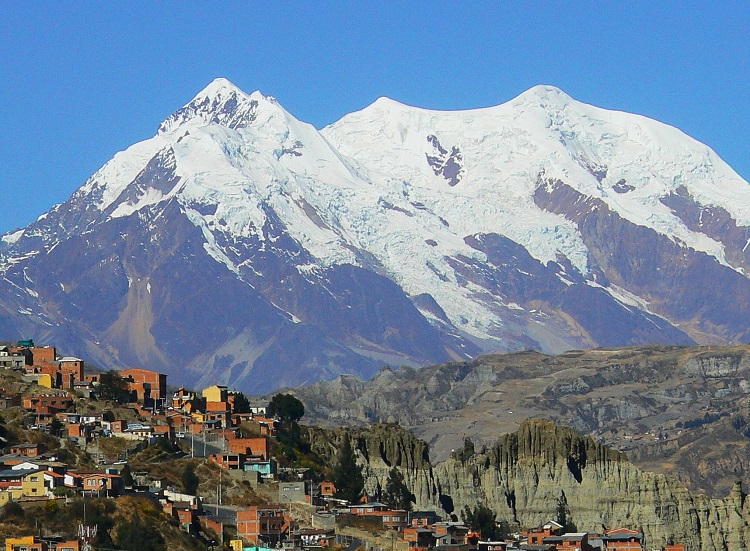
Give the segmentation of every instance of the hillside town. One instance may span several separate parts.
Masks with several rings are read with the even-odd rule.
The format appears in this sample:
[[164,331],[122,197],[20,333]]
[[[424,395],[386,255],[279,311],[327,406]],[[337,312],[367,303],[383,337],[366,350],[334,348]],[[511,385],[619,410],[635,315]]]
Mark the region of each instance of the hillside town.
[[[0,343],[0,408],[5,423],[17,419],[16,439],[3,435],[0,475],[0,519],[23,513],[23,507],[42,506],[47,512],[82,500],[83,514],[74,537],[38,531],[0,535],[7,551],[76,551],[101,547],[105,529],[86,517],[86,503],[92,512],[102,500],[136,499],[158,505],[164,523],[188,535],[199,548],[248,551],[340,549],[374,551],[511,551],[630,551],[647,549],[639,527],[615,527],[601,531],[586,531],[571,524],[562,506],[557,518],[537,527],[510,527],[494,521],[494,514],[480,504],[460,517],[441,511],[412,511],[413,499],[397,470],[393,469],[383,494],[368,496],[348,445],[341,446],[338,465],[315,465],[315,461],[290,461],[288,448],[299,445],[294,435],[305,408],[293,396],[278,394],[267,404],[252,403],[241,393],[218,383],[199,390],[167,387],[167,375],[140,368],[103,372],[87,368],[83,359],[59,355],[53,345],[39,346],[30,340]],[[127,547],[128,530],[116,530],[118,549],[163,549],[135,515],[129,519],[132,534],[141,534],[139,546]],[[169,465],[179,459],[186,464],[179,478],[169,475]],[[685,551],[680,541],[658,548],[662,551]]]

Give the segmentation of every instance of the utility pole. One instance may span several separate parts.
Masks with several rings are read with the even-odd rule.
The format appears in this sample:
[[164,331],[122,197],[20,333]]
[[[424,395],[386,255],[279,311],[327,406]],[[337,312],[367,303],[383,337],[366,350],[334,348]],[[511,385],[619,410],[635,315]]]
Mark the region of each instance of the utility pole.
[[94,538],[97,533],[97,525],[92,526],[86,525],[86,505],[85,494],[83,500],[83,523],[78,526],[78,537],[83,540],[83,544],[82,551],[90,551],[94,548],[92,548],[89,540]]

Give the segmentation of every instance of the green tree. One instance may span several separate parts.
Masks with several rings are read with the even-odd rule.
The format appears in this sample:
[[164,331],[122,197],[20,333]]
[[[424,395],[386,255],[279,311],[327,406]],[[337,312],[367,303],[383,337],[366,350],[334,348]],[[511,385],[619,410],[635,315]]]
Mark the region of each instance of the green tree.
[[490,509],[483,505],[478,505],[471,509],[465,505],[462,515],[463,521],[471,530],[480,534],[483,539],[488,540],[493,540],[500,536],[500,532],[495,521],[495,513]]
[[333,474],[333,481],[337,491],[337,497],[352,502],[356,501],[361,494],[364,486],[364,478],[360,469],[356,462],[355,455],[350,443],[348,435],[344,433],[343,442],[339,451]]
[[118,526],[116,532],[116,541],[119,548],[126,551],[161,551],[165,550],[165,541],[163,537],[156,526],[143,520],[137,510],[135,511],[129,520],[121,522]]
[[247,398],[241,391],[235,394],[234,398],[233,413],[249,413],[251,408],[250,403]]
[[273,397],[267,408],[267,415],[270,417],[278,417],[282,423],[288,422],[297,423],[304,415],[304,406],[300,400],[290,394],[283,394],[279,393]]
[[121,469],[120,474],[124,487],[132,487],[134,482],[129,464],[125,464],[125,466]]
[[200,481],[199,477],[198,477],[195,472],[193,464],[188,464],[182,474],[181,479],[184,490],[187,494],[194,495],[196,494]]
[[393,467],[389,472],[383,497],[384,503],[395,509],[400,509],[408,511],[412,510],[412,504],[415,500],[414,495],[409,490],[404,481],[404,475]]
[[0,519],[4,520],[13,519],[11,518],[19,519],[23,519],[25,513],[23,507],[18,503],[14,501],[8,501],[0,510]]
[[556,503],[556,522],[562,526],[564,532],[576,532],[577,528],[570,515],[570,512],[565,494],[562,492]]
[[59,419],[55,418],[50,422],[48,429],[50,434],[57,437],[61,437],[64,426],[62,422]]
[[101,374],[99,379],[98,394],[99,399],[110,400],[120,403],[124,403],[128,402],[130,398],[130,394],[127,383],[116,370],[110,370]]

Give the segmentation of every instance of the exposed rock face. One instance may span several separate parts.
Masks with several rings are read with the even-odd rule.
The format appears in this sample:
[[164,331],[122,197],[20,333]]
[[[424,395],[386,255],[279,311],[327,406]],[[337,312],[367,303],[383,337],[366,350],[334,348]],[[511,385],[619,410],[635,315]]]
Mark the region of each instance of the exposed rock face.
[[702,495],[692,493],[683,485],[665,476],[641,471],[628,462],[624,454],[612,451],[568,429],[545,422],[532,421],[523,424],[516,433],[505,436],[493,447],[463,463],[450,459],[435,467],[435,477],[442,492],[451,495],[458,508],[478,502],[488,503],[498,514],[499,518],[517,522],[524,526],[537,525],[553,515],[557,501],[563,492],[570,508],[572,519],[580,529],[596,530],[602,527],[631,526],[643,529],[647,547],[661,547],[669,537],[686,543],[686,549],[703,550],[744,549],[750,535],[750,508],[744,506],[744,496],[738,487],[724,499],[710,499]]
[[471,362],[452,362],[415,370],[408,368],[382,369],[367,383],[350,376],[294,390],[306,406],[306,418],[316,423],[357,425],[377,421],[397,423],[429,442],[434,460],[446,459],[452,449],[462,447],[464,438],[471,438],[478,447],[492,445],[499,434],[515,430],[528,417],[546,418],[572,427],[616,449],[625,450],[638,467],[674,476],[694,490],[714,496],[725,496],[737,479],[750,486],[750,412],[746,398],[750,393],[750,349],[746,346],[730,347],[636,347],[572,351],[554,357],[532,352],[483,356]]
[[522,527],[534,526],[554,517],[558,500],[564,494],[574,522],[580,530],[598,531],[604,527],[629,526],[643,530],[647,548],[659,547],[671,539],[684,542],[689,551],[743,551],[750,540],[750,507],[740,486],[736,485],[726,497],[713,499],[689,491],[684,485],[668,477],[639,470],[630,463],[624,454],[609,449],[565,427],[556,426],[549,422],[531,420],[523,423],[517,432],[503,436],[495,445],[472,456],[459,459],[457,455],[432,467],[427,461],[426,448],[401,429],[391,425],[377,425],[369,429],[332,433],[316,430],[311,433],[313,447],[327,457],[335,457],[332,442],[344,437],[350,438],[367,476],[367,489],[371,492],[384,485],[390,467],[399,468],[416,499],[416,507],[459,512],[466,506],[473,507],[480,502],[495,511],[497,518]]
[[[542,181],[534,195],[536,204],[549,211],[562,214],[576,223],[592,254],[592,259],[611,282],[643,298],[653,312],[671,320],[699,342],[709,332],[719,337],[718,342],[748,342],[750,335],[750,280],[742,274],[705,253],[684,247],[678,242],[651,229],[626,220],[600,199],[587,197],[560,180]],[[728,227],[725,241],[729,244],[748,243],[745,238],[746,228],[739,229],[724,220],[720,225]],[[714,224],[706,224],[706,232],[717,237]],[[677,196],[670,196],[667,204],[677,204]],[[739,265],[744,267],[744,257],[739,260]]]
[[369,495],[377,495],[385,486],[391,468],[397,468],[404,474],[406,483],[414,494],[418,503],[432,503],[438,491],[429,458],[428,445],[397,425],[375,424],[365,428],[346,430],[330,430],[313,427],[307,427],[306,437],[314,451],[330,465],[335,464],[337,453],[343,438],[349,438],[352,446],[356,452],[366,478],[366,490]]
[[750,228],[746,226],[738,226],[737,223],[725,209],[715,206],[702,205],[692,196],[686,187],[680,186],[673,192],[662,198],[661,202],[667,206],[693,231],[703,232],[707,235],[721,242],[726,246],[727,258],[731,265],[746,268],[750,265],[750,251],[746,246],[750,237]]

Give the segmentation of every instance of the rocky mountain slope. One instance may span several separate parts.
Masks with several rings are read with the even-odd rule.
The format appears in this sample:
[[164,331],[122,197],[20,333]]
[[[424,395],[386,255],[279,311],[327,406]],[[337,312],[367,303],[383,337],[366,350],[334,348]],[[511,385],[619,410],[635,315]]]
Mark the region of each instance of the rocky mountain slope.
[[415,370],[404,367],[395,370],[384,368],[368,382],[347,376],[293,390],[306,406],[305,419],[313,423],[358,426],[380,421],[399,424],[430,444],[433,460],[446,459],[452,450],[463,448],[464,438],[470,438],[478,448],[492,445],[499,434],[515,431],[529,417],[552,419],[626,453],[641,468],[677,477],[694,490],[713,495],[724,496],[738,479],[750,487],[750,410],[747,403],[750,390],[750,347],[661,347],[653,346],[572,351],[554,357],[532,352],[482,356],[470,362],[452,362]]
[[115,155],[68,199],[30,225],[0,238],[0,331],[6,338],[34,336],[107,367],[143,366],[169,373],[171,382],[196,385],[220,382],[253,392],[331,378],[344,371],[370,377],[381,365],[419,365],[474,357],[483,351],[529,349],[553,352],[590,346],[653,343],[737,343],[748,339],[750,280],[746,277],[750,187],[709,149],[673,128],[639,116],[600,109],[578,102],[551,86],[536,86],[503,106],[455,113],[412,108],[384,98],[320,131],[294,118],[270,96],[245,93],[219,78],[159,125],[156,135]]
[[416,500],[416,507],[440,510],[459,515],[465,506],[486,505],[496,513],[497,520],[505,521],[513,528],[537,526],[555,516],[557,503],[564,495],[573,521],[580,530],[594,531],[619,526],[627,526],[643,530],[647,549],[658,548],[670,540],[684,543],[688,551],[739,551],[747,548],[750,535],[750,504],[738,483],[723,496],[712,498],[691,491],[673,478],[640,470],[630,463],[624,454],[610,449],[565,427],[556,426],[549,421],[526,421],[514,432],[500,437],[483,451],[461,456],[457,454],[435,465],[430,464],[426,445],[395,425],[379,425],[350,431],[310,429],[309,438],[315,451],[332,461],[342,437],[350,439],[366,475],[367,490],[372,493],[384,487],[391,468],[399,468]]

